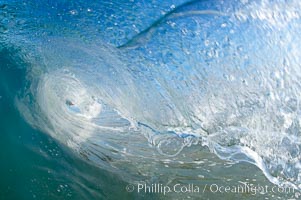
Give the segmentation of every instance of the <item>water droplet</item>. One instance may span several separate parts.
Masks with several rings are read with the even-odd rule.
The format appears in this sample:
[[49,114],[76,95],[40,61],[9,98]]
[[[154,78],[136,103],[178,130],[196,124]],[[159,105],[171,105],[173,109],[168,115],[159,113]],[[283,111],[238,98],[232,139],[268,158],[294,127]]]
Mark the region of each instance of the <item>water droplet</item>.
[[224,28],[228,25],[225,23],[224,23],[220,25],[222,26],[220,27]]
[[72,15],[77,15],[78,13],[78,11],[76,10],[71,10],[70,13]]

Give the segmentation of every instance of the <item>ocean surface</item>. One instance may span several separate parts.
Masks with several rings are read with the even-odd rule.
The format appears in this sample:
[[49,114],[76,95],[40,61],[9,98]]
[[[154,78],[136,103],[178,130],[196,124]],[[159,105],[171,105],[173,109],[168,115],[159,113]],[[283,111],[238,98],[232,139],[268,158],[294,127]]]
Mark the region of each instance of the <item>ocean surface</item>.
[[231,1],[211,0],[188,1],[184,0],[159,1],[155,0],[121,0],[117,1],[73,0],[0,0],[0,176],[0,199],[85,199],[89,200],[106,199],[301,199],[301,114],[300,110],[301,90],[301,3],[297,0],[235,0]]

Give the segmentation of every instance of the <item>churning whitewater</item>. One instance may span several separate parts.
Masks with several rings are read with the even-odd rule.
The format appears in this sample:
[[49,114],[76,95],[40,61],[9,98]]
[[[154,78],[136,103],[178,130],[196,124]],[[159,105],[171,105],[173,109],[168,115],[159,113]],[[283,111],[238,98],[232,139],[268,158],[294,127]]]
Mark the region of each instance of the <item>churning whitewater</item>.
[[[16,29],[2,33],[1,47],[9,48],[14,47],[28,65],[27,70],[27,84],[16,99],[17,107],[25,119],[34,127],[52,136],[98,166],[119,173],[127,172],[127,179],[134,180],[140,176],[149,177],[161,176],[160,167],[169,162],[194,162],[198,154],[187,155],[184,160],[177,157],[183,149],[207,147],[222,159],[248,162],[257,165],[270,181],[281,186],[288,186],[301,189],[301,141],[300,137],[301,125],[300,101],[301,97],[301,18],[301,5],[299,1],[263,0],[251,1],[194,1],[174,6],[166,12],[159,13],[156,19],[147,22],[145,28],[142,21],[135,26],[126,26],[127,40],[109,41],[107,36],[113,28],[109,22],[103,22],[106,32],[102,38],[91,21],[98,16],[91,11],[99,9],[96,5],[86,12],[75,9],[62,19],[69,19],[75,24],[82,21],[88,23],[87,27],[73,26],[67,23],[56,24],[45,16],[39,19],[38,23],[43,25],[39,31],[26,29],[26,23],[31,23],[35,16],[29,17],[22,12],[16,15],[19,19],[20,34],[16,34]],[[136,31],[129,33],[129,27]],[[116,32],[117,39],[122,37]]]

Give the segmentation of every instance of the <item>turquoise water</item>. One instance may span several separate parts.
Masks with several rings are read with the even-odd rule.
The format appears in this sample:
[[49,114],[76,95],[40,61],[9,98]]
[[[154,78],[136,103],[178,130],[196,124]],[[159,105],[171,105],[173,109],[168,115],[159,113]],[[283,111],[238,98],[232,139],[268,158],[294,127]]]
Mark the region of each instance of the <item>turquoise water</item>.
[[[116,175],[110,174],[83,161],[76,155],[53,139],[43,133],[32,128],[25,122],[16,108],[14,103],[14,99],[18,91],[24,82],[24,70],[18,69],[10,59],[7,50],[1,53],[1,85],[0,89],[1,97],[0,103],[1,119],[1,156],[1,181],[0,185],[1,189],[0,198],[3,199],[103,199],[112,198],[112,194],[117,198],[125,198],[130,199],[134,196],[129,193],[115,193],[115,191],[123,191],[125,183]],[[107,183],[110,187],[106,187]]]
[[0,1],[0,122],[1,164],[0,199],[288,199],[298,199],[300,195],[300,130],[301,116],[299,107],[301,87],[300,53],[301,5],[298,1],[195,1],[175,0],[166,2],[128,1],[25,1]]

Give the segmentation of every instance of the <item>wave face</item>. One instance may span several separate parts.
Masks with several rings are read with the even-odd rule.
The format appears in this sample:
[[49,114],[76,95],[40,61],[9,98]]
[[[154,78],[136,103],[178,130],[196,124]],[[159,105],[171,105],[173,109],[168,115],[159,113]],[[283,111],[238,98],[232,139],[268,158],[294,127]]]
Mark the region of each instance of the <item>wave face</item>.
[[[112,9],[121,11],[118,19],[124,23],[114,28],[110,23],[111,17],[99,18],[110,14],[102,10],[106,3],[100,5],[77,2],[61,5],[57,3],[50,7],[33,3],[29,9],[33,12],[17,11],[18,2],[14,1],[2,6],[6,11],[1,18],[8,19],[13,16],[19,19],[16,27],[8,23],[2,27],[1,40],[1,48],[12,46],[20,51],[20,57],[28,63],[27,85],[16,99],[16,103],[22,115],[32,126],[42,130],[76,151],[84,158],[103,168],[121,173],[126,171],[129,178],[135,179],[139,176],[152,177],[161,175],[160,166],[170,162],[196,162],[198,153],[188,154],[184,157],[179,155],[184,149],[196,152],[205,146],[221,158],[236,161],[245,161],[257,165],[271,182],[283,186],[290,186],[300,189],[301,179],[300,169],[301,143],[300,137],[301,117],[299,104],[301,97],[300,35],[301,25],[300,15],[301,5],[299,1],[250,1],[207,1],[177,2],[168,8],[164,3],[161,8],[149,6],[145,13],[140,16],[131,14],[131,5],[109,5]],[[123,30],[129,31],[135,21],[138,34],[125,32],[128,37],[121,37],[117,33]],[[39,17],[37,30],[32,30],[31,24]],[[156,18],[144,20],[155,9]],[[125,16],[136,16],[137,20],[129,18],[123,21]],[[109,39],[103,29],[113,34]],[[134,5],[141,9],[141,4]],[[100,31],[98,23],[103,27]]]

